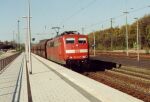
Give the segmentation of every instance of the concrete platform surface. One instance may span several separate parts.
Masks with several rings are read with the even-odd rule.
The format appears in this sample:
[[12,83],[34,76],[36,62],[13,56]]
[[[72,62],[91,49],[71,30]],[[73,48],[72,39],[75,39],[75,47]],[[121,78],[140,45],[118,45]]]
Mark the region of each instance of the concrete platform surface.
[[47,68],[47,67],[34,57],[32,57],[32,63],[33,61],[32,68],[33,74],[30,74],[29,76],[30,80],[31,90],[33,102],[91,102],[88,99],[75,89],[67,83],[59,76],[51,70]]
[[[61,102],[65,101],[66,102],[84,102],[80,100],[83,98],[84,101],[99,102],[97,101],[104,102],[144,102],[127,94],[117,90],[98,82],[84,76],[68,69],[64,68],[64,67],[54,63],[50,61],[38,56],[33,54],[35,57],[35,58],[33,57],[33,62],[37,62],[36,61],[35,59],[36,58],[48,67],[50,70],[47,69],[47,68],[39,70],[41,72],[34,72],[34,71],[38,70],[39,66],[41,68],[45,68],[37,64],[36,65],[35,67],[33,64],[33,72],[38,74],[33,74],[33,76],[31,76],[31,80],[35,81],[34,83],[32,82],[32,86],[35,86],[33,85],[35,82],[37,86],[38,85],[34,90],[36,92],[38,87],[40,85],[42,90],[42,88],[46,88],[47,91],[48,89],[50,93],[53,97],[57,98],[56,97],[62,97],[57,99],[59,99],[57,102],[59,101]],[[71,100],[65,100],[67,96],[65,95],[69,95],[69,99],[73,99]],[[58,77],[52,74],[54,72],[61,77]],[[64,82],[59,80],[61,78],[65,80],[66,81]],[[69,90],[68,88],[68,90],[63,87],[68,87],[71,89]],[[42,77],[43,75],[43,78],[38,76],[40,73]],[[70,87],[67,83],[71,83],[72,83]],[[49,76],[49,81],[46,76],[45,78],[46,75]],[[51,90],[52,91],[54,91],[53,94],[51,94]],[[79,96],[73,94],[75,93],[79,95]],[[82,96],[84,96],[88,99],[86,99]],[[42,83],[45,83],[44,85],[44,87]],[[60,99],[62,98],[64,98],[64,100]],[[40,93],[39,90],[37,93]],[[52,75],[48,75],[48,73],[50,74]],[[55,100],[56,101],[51,101],[53,102],[57,101]],[[46,84],[48,85],[46,86],[45,84]],[[36,78],[39,77],[38,79]],[[58,90],[56,91],[53,90]],[[74,90],[73,88],[74,86]],[[65,89],[65,91],[63,90]],[[36,97],[35,95],[34,97]],[[44,93],[43,94],[44,96]],[[56,93],[56,96],[55,95]]]
[[[7,66],[6,67],[5,69],[0,72],[0,102],[15,102],[20,100],[20,96],[22,81],[22,76],[24,65],[24,54],[22,54],[19,56],[12,62]],[[23,101],[26,102],[28,101]]]

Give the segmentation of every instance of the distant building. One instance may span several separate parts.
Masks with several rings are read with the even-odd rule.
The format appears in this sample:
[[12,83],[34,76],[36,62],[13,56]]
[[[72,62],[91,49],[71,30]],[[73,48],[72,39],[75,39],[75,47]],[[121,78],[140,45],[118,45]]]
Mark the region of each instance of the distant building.
[[3,42],[0,41],[0,50],[7,51],[8,49],[12,49],[13,47],[10,42],[7,41]]
[[4,43],[0,41],[0,45],[2,45]]

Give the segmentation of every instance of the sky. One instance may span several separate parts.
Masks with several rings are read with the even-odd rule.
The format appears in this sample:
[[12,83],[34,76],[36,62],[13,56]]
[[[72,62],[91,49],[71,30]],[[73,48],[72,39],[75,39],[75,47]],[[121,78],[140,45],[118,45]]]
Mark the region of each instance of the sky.
[[[150,14],[150,4],[150,0],[31,0],[31,17],[32,15],[31,22],[31,36],[36,39],[35,42],[38,42],[38,40],[55,37],[54,36],[56,35],[56,31],[50,28],[55,27],[60,27],[60,33],[64,31],[77,31],[81,33],[82,33],[82,29],[84,28],[83,33],[87,34],[94,31],[99,30],[105,29],[110,27],[110,18],[113,18],[113,27],[125,25],[125,16],[122,12],[128,11],[129,13],[127,17],[128,17],[128,23],[131,24],[136,21],[134,20],[135,16],[136,17],[140,18],[147,14]],[[7,40],[9,41],[15,39],[18,32],[17,21],[20,20],[19,27],[21,42],[24,42],[26,31],[27,25],[26,21],[27,22],[25,18],[21,18],[28,15],[28,9],[27,0],[1,0],[0,7],[0,40],[3,41]]]

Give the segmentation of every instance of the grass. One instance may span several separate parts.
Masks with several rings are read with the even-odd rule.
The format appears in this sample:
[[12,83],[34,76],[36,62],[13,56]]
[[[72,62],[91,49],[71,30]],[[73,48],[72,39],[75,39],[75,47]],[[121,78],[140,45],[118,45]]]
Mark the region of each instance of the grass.
[[0,51],[0,56],[4,53]]

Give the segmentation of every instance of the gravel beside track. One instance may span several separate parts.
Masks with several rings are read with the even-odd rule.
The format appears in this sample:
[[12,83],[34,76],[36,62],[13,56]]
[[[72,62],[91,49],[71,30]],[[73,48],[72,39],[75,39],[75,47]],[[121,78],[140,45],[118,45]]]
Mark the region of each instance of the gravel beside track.
[[96,60],[108,62],[112,62],[118,64],[120,64],[124,66],[133,66],[139,68],[145,68],[150,70],[150,58],[148,59],[143,58],[145,59],[141,58],[143,59],[140,58],[140,61],[137,61],[137,59],[125,56],[119,55],[118,56],[114,55],[110,54],[112,55],[106,54],[100,54],[102,53],[99,54],[95,56],[90,56],[91,61],[92,60]]
[[143,69],[141,70],[137,70],[137,68],[131,68],[133,67],[129,68],[124,66],[125,67],[119,68],[121,69],[116,68],[111,70],[100,71],[90,72],[84,72],[83,75],[84,75],[98,81],[103,83],[107,85],[117,89],[121,91],[131,95],[142,100],[146,102],[150,102],[150,74],[149,72],[150,70]]

